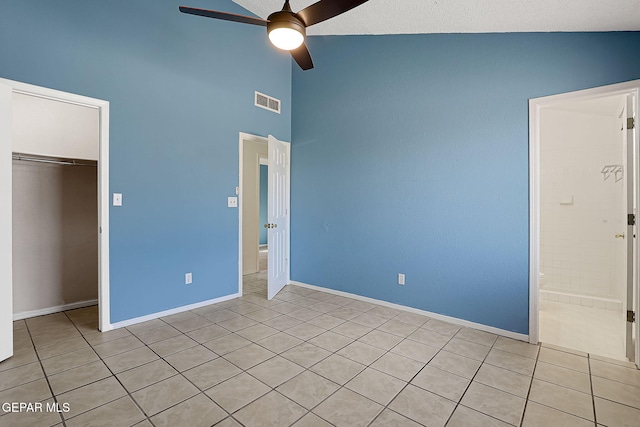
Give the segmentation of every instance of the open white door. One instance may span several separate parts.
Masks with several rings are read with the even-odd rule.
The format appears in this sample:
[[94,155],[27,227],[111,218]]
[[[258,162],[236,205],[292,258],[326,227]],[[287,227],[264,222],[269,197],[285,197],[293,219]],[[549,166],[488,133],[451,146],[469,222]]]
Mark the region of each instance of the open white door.
[[268,224],[264,224],[268,229],[268,246],[269,250],[268,261],[268,299],[270,300],[289,282],[289,228],[290,158],[290,143],[279,141],[269,134],[268,141]]
[[12,276],[12,223],[11,219],[12,211],[12,162],[11,158],[12,146],[11,134],[12,124],[12,88],[0,83],[0,362],[13,355],[13,331]]

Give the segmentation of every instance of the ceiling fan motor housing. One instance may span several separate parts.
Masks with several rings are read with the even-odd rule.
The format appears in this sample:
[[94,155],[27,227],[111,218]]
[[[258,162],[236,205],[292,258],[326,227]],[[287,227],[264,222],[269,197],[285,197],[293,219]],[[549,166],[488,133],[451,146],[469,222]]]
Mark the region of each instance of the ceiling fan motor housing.
[[267,33],[279,28],[286,28],[295,30],[301,34],[306,38],[306,27],[303,21],[294,13],[290,11],[283,10],[275,12],[268,16]]

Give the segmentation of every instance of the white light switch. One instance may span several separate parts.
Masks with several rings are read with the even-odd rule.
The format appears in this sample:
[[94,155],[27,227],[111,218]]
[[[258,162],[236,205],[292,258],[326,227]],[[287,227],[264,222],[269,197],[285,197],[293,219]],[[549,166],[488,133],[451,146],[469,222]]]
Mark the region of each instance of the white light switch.
[[228,207],[234,207],[234,208],[238,206],[238,198],[236,197],[228,197]]
[[120,193],[113,193],[113,206],[122,206],[122,194]]

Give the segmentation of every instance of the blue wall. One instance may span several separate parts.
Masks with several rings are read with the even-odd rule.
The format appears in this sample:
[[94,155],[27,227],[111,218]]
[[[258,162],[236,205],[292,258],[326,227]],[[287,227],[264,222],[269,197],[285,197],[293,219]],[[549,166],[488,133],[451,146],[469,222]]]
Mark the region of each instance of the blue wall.
[[268,165],[260,165],[260,173],[259,184],[260,188],[259,203],[260,230],[259,243],[261,245],[266,245],[268,241],[268,234],[267,229],[262,226],[268,222]]
[[[528,333],[528,211],[528,99],[640,78],[640,56],[628,54],[640,43],[640,33],[554,33],[550,34],[479,34],[311,37],[308,44],[317,68],[305,74],[293,66],[291,276],[294,280],[384,300],[521,333]],[[406,273],[406,286],[397,285],[397,273]]]
[[[240,131],[266,136],[270,133],[284,140],[290,140],[291,61],[288,55],[270,47],[263,28],[181,14],[177,10],[182,1],[126,0],[95,1],[71,0],[4,0],[0,21],[0,77],[11,79],[110,101],[110,191],[123,193],[124,207],[110,209],[110,261],[111,321],[115,322],[238,292],[238,210],[227,208],[227,196],[233,196],[238,182],[238,135]],[[255,89],[283,100],[283,112],[278,115],[253,106]],[[227,0],[192,0],[188,5],[247,14],[245,10]],[[193,272],[193,285],[186,286],[183,280],[186,272]]]

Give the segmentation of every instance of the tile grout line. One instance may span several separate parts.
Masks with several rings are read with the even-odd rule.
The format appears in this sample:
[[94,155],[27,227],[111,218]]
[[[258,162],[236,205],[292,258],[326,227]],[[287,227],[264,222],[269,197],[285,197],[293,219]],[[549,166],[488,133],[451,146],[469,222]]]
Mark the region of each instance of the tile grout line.
[[[240,375],[240,374],[244,373],[250,376],[260,382],[264,384],[264,383],[257,378],[252,375],[248,372],[247,371],[258,365],[274,358],[280,354],[278,353],[274,353],[274,356],[267,359],[255,365],[250,366],[247,370],[244,369],[240,367],[239,367],[232,362],[225,358],[224,355],[220,355],[214,352],[212,352],[218,356],[218,358],[222,358],[226,361],[241,369],[242,372],[239,373],[220,382],[210,387],[208,390],[214,388],[214,387]],[[221,407],[221,409],[225,411],[228,415],[228,417],[226,417],[222,420],[220,422],[225,421],[223,420],[229,417],[230,417],[237,421],[238,423],[242,424],[232,415],[237,413],[254,402],[262,397],[272,391],[276,392],[285,398],[290,399],[285,396],[283,396],[280,392],[276,390],[277,387],[275,388],[265,384],[265,386],[269,387],[270,391],[266,393],[247,403],[233,412],[234,413],[230,413],[225,409]],[[239,350],[252,344],[255,344],[269,351],[272,351],[262,346],[255,341],[251,340],[247,340],[251,342],[251,344],[247,344],[247,345],[239,348],[228,353],[231,353],[238,350]],[[242,330],[247,329],[255,325],[252,325],[247,327],[239,329],[236,331],[231,331],[227,329],[230,333],[225,335],[236,334],[237,334],[237,332]],[[245,317],[255,321],[255,320],[248,317],[245,315],[250,313],[252,313],[251,312],[244,314],[239,313],[232,310],[230,310],[242,317]],[[219,407],[221,406],[214,401],[208,396],[204,390],[199,393],[205,394],[207,398],[208,398]],[[185,376],[185,379],[195,386],[199,390],[201,389],[200,388],[194,384],[187,378]],[[201,364],[191,368],[189,369],[193,369],[204,364],[209,362],[205,362]],[[263,309],[267,309],[267,307],[261,306],[261,308],[255,311],[257,311]],[[206,317],[202,316],[201,316],[197,313],[193,313],[194,315],[202,317],[206,319]],[[260,321],[256,321],[256,326],[258,324],[265,324]],[[170,324],[162,319],[158,319],[163,321],[169,325],[173,327],[174,326]],[[180,331],[183,335],[188,336],[187,334],[181,331]],[[167,408],[160,412],[163,412],[171,408]],[[312,411],[307,411],[303,417],[308,413]],[[203,343],[198,344],[204,347]],[[300,366],[306,370],[309,370],[307,369],[302,366]],[[293,402],[295,403],[302,407],[303,406],[299,405],[297,402]],[[217,324],[216,322],[212,322],[212,324]],[[218,326],[224,328],[222,329],[226,329],[222,326],[218,325]],[[314,337],[316,336],[309,338],[310,339],[316,338]],[[286,315],[283,313],[281,313],[281,315]],[[302,321],[301,321],[301,323],[307,323]],[[278,331],[284,333],[286,333],[283,331]],[[301,341],[303,342],[307,342],[308,340],[306,341]],[[182,376],[182,372],[178,372],[181,374]],[[229,308],[224,307],[228,310]],[[307,409],[303,407],[305,410]],[[210,321],[209,319],[206,320]],[[207,340],[205,343],[208,342]],[[298,420],[294,421],[297,422]],[[172,407],[176,405],[171,406]],[[236,304],[239,305],[241,304]],[[300,307],[303,308],[305,307]],[[267,326],[269,325],[264,325]],[[271,334],[274,335],[276,334]],[[213,340],[208,340],[211,341]],[[291,362],[294,363],[296,362]]]
[[536,371],[540,354],[540,351],[541,347],[539,343],[537,346],[538,347],[538,351],[537,351],[534,365],[534,369],[533,369],[527,393],[525,400],[525,404],[523,409],[523,413],[520,421],[519,426],[522,427],[524,422],[524,418],[526,413],[527,407],[529,403],[530,399],[529,399],[531,392],[532,386]]
[[[383,407],[381,411],[366,425],[370,425],[378,419],[384,410],[389,410],[395,413],[398,413],[389,408],[389,406],[408,386],[415,377],[427,366],[429,362],[426,362],[424,366],[417,371],[393,397],[386,405],[382,405]],[[393,352],[390,351],[406,339],[408,336],[401,341],[397,344],[392,347],[388,350],[382,355],[369,365],[370,366],[378,360],[388,354]],[[428,320],[421,325],[416,328],[412,333],[423,327],[425,325],[432,319],[428,317]],[[397,378],[389,373],[383,372],[373,367],[370,367],[373,369],[384,374]],[[423,425],[423,424],[411,419],[405,415],[399,414],[406,418],[418,423],[418,424]],[[443,349],[440,348],[429,361],[430,361]],[[448,343],[453,337],[453,336],[446,342]],[[423,362],[417,361],[421,364]],[[427,344],[419,343],[425,345]],[[446,345],[446,343],[442,346]],[[403,381],[405,380],[399,379]]]
[[[126,393],[126,394],[134,403],[145,417],[146,420],[153,425],[155,425],[151,422],[150,418],[140,406],[139,404],[133,397],[129,391],[122,383],[113,371],[104,361],[103,357],[95,351],[94,347],[89,343],[84,334],[80,331],[78,327],[73,320],[69,317],[66,312],[64,313],[78,331],[106,368],[111,374],[111,375],[118,383]],[[103,404],[70,418],[71,419],[94,410],[107,405],[121,398],[120,396],[119,398]],[[97,380],[76,388],[71,390],[76,390],[90,384],[94,384],[105,379],[104,379]],[[118,353],[111,356],[115,356],[123,353]]]
[[[57,406],[59,403],[57,397],[53,390],[49,380],[48,375],[45,370],[41,359],[39,354],[36,349],[35,342],[33,341],[33,337],[31,331],[27,322],[25,320],[25,327],[29,335],[29,338],[33,346],[34,351],[36,354],[39,363],[53,399]],[[62,413],[58,413],[58,415],[62,421],[62,426],[66,427],[66,422],[65,418]]]
[[597,418],[595,402],[595,397],[593,388],[593,384],[591,366],[591,359],[590,354],[587,354],[587,358],[589,374],[589,379],[591,395],[592,408],[593,412],[594,420],[594,426],[598,426]]
[[[388,350],[368,365],[362,365],[366,367],[362,370],[357,373],[359,374],[354,375],[354,377],[349,379],[346,383],[342,385],[334,382],[334,381],[319,374],[311,370],[310,368],[320,363],[328,358],[333,355],[337,355],[343,357],[337,353],[344,348],[356,342],[361,338],[366,335],[375,330],[378,328],[374,328],[372,329],[366,333],[355,339],[352,338],[341,334],[340,333],[332,332],[345,337],[352,340],[350,343],[343,346],[339,348],[334,351],[330,351],[330,355],[318,361],[312,365],[307,368],[303,366],[300,367],[304,368],[304,371],[297,375],[291,378],[274,388],[272,388],[272,391],[274,391],[278,393],[288,400],[292,400],[286,396],[282,395],[282,393],[275,389],[278,387],[296,377],[300,375],[306,371],[310,371],[315,374],[339,386],[335,391],[323,399],[315,405],[310,409],[308,409],[301,405],[297,402],[293,402],[302,407],[307,411],[301,418],[309,414],[310,413],[329,423],[330,424],[334,425],[333,424],[313,412],[313,409],[317,408],[319,406],[328,399],[342,389],[345,388],[346,384],[362,372],[369,367],[376,361],[380,358],[384,356],[385,354],[389,353],[391,349]],[[367,313],[369,311],[374,309],[376,307],[370,307],[368,310],[364,311],[357,310],[353,310],[358,311],[361,313],[348,320],[346,320],[341,318],[339,319],[344,321],[330,329],[326,330],[323,332],[317,335],[315,335],[311,337],[306,340],[302,340],[302,341],[299,345],[303,343],[307,343],[314,346],[318,347],[326,351],[328,351],[328,349],[321,347],[309,342],[311,340],[327,332],[331,331],[341,325],[352,320],[353,318],[357,317],[361,314]],[[329,315],[328,312],[322,312],[321,314],[317,316],[306,321],[302,321],[302,319],[300,324],[307,324],[307,323],[313,326],[318,326],[308,323],[315,318],[319,317],[323,315]],[[361,396],[366,399],[378,404],[378,403],[361,394],[347,388],[347,390],[348,390],[357,394]],[[397,314],[390,318],[385,318],[386,320],[381,326],[391,320],[398,316],[397,315]],[[387,406],[382,405],[383,407],[380,413],[376,414],[376,415],[371,422],[373,422],[386,407]],[[280,356],[281,353],[276,353],[276,356],[279,356],[284,358],[297,365],[298,364],[292,361],[283,356]],[[348,303],[338,307],[343,308],[350,304],[351,302]],[[302,297],[306,298],[310,298],[309,297],[308,295],[302,295]],[[278,332],[284,333],[288,335],[285,329],[285,331],[280,331]],[[300,306],[302,310],[309,307],[304,307]],[[245,371],[248,375],[250,375],[254,378],[251,374]],[[317,300],[320,302],[324,302],[324,300]],[[281,315],[286,315],[286,313],[281,313]],[[357,324],[364,327],[368,326]],[[261,345],[254,341],[255,344],[259,345]],[[299,419],[295,421],[294,422],[294,423],[299,421]],[[419,325],[415,330],[419,329]],[[354,360],[352,362],[359,363]],[[293,301],[297,298],[295,298],[290,301]],[[296,338],[300,339],[301,338],[293,336]],[[296,304],[294,303],[288,302],[291,304]],[[259,322],[263,325],[265,323]],[[424,322],[423,325],[427,323],[428,322]],[[261,363],[256,365],[254,366],[258,366]],[[268,359],[266,360],[271,360],[272,358]],[[248,404],[244,406],[244,407],[248,406]],[[266,362],[267,361],[263,361],[262,363]],[[297,320],[301,320],[296,318],[295,318]],[[258,380],[259,381],[260,380],[256,378],[256,380]],[[240,410],[242,409],[238,409],[238,412]],[[365,344],[367,343],[363,343],[361,344]],[[272,350],[266,349],[270,351]],[[249,368],[250,369],[254,367]],[[308,294],[311,295],[313,294]],[[289,301],[284,301],[287,302]],[[325,328],[320,328],[323,329]],[[394,334],[389,334],[392,335]],[[378,348],[380,347],[375,347]],[[347,359],[350,360],[352,359]],[[376,368],[371,368],[374,369]]]
[[[465,389],[461,395],[459,400],[456,403],[454,409],[446,420],[445,425],[449,423],[453,415],[458,408],[461,404],[462,399],[463,399],[478,373],[484,364],[490,353],[492,349],[493,350],[498,339],[497,335],[496,338],[490,347],[490,349],[485,356],[481,362],[478,368],[473,375]],[[498,419],[488,414],[483,413],[479,411],[478,412],[495,419]],[[501,421],[503,420],[498,420]]]
[[[365,369],[357,373],[354,377],[349,379],[344,385],[339,384],[332,380],[323,376],[322,375],[311,370],[310,368],[320,363],[333,355],[337,355],[343,357],[343,356],[337,354],[337,352],[350,345],[356,342],[360,338],[376,329],[375,328],[363,335],[358,338],[354,339],[350,337],[340,334],[336,332],[332,332],[334,333],[352,340],[350,343],[343,346],[334,351],[330,351],[327,349],[309,342],[311,340],[327,332],[333,331],[333,329],[345,323],[351,321],[339,318],[344,321],[340,323],[340,324],[319,334],[311,337],[305,340],[301,340],[302,342],[297,345],[304,343],[308,343],[309,344],[330,352],[330,355],[318,361],[312,365],[307,368],[296,363],[290,360],[283,356],[280,356],[281,353],[276,353],[274,357],[279,356],[295,364],[304,368],[304,371],[295,376],[291,378],[274,388],[271,390],[278,393],[285,398],[292,401],[303,408],[307,411],[303,416],[296,420],[290,425],[292,425],[299,421],[302,418],[308,415],[308,414],[312,414],[332,425],[332,423],[318,415],[313,412],[312,411],[339,391],[344,388],[346,384],[366,369],[369,365],[365,365]],[[277,390],[276,388],[307,371],[309,371],[339,386],[334,392],[330,394],[315,405],[311,409],[307,409],[307,408],[294,401]],[[312,320],[323,315],[328,315],[328,312],[324,312],[319,315],[307,320],[308,321],[302,321],[301,319],[295,318],[297,320],[301,320],[301,323],[299,325],[305,324],[309,324],[319,328],[324,329],[308,322]],[[371,307],[369,310],[361,312],[356,316],[354,318],[375,308],[376,307]],[[278,331],[284,333],[298,339],[300,338],[289,334],[285,331]],[[373,401],[365,396],[363,396],[356,392],[354,392],[366,399],[370,400],[375,403],[378,402]],[[338,308],[343,308],[351,303],[348,303]],[[309,307],[298,306],[302,309],[306,309]],[[284,301],[290,304],[295,304],[295,303]],[[308,296],[303,296],[301,296],[308,299]],[[261,345],[254,341],[254,344]],[[250,375],[254,378],[251,374],[245,371],[249,375]],[[282,313],[283,316],[288,314]],[[294,299],[290,301],[295,301],[296,297]],[[288,350],[283,351],[282,353],[288,351]],[[320,300],[319,300],[319,302],[325,302]],[[265,323],[259,322],[263,325]],[[359,326],[367,327],[363,325]],[[355,311],[360,311],[359,309]],[[353,391],[348,389],[346,390]],[[266,349],[270,351],[272,350]],[[271,358],[267,360],[271,360]],[[254,366],[258,366],[258,364]],[[260,380],[256,378],[256,380]],[[245,407],[247,406],[249,405],[245,405]],[[308,294],[311,295],[313,294]],[[352,359],[347,359],[350,360]],[[265,362],[260,362],[263,363]],[[360,362],[355,362],[358,363]],[[377,417],[378,413],[376,416]]]
[[[307,371],[309,371],[311,367],[320,362],[331,356],[324,358],[312,365],[308,368],[300,365],[288,359],[280,354],[287,351],[291,348],[289,348],[280,353],[276,353],[258,343],[258,342],[251,340],[251,344],[246,344],[248,345],[240,348],[240,349],[248,346],[252,344],[255,344],[275,354],[274,356],[267,359],[261,362],[251,366],[245,370],[245,369],[238,367],[238,368],[242,369],[242,372],[250,376],[258,381],[263,384],[264,383],[247,371],[278,356],[282,357],[286,360],[299,366],[304,369],[303,371],[291,378],[275,387],[272,387],[267,384],[264,384],[271,389],[270,391],[259,396],[255,399],[247,403],[233,412],[230,416],[239,423],[242,424],[238,419],[232,415],[236,414],[245,408],[259,399],[263,397],[267,394],[271,392],[275,392],[284,398],[293,402],[297,405],[303,408],[306,412],[299,418],[293,421],[292,425],[299,421],[310,413],[324,420],[324,419],[320,417],[312,412],[313,408],[318,406],[327,399],[339,391],[343,386],[341,386],[311,409],[307,409],[307,408],[292,400],[288,397],[284,395],[276,389],[287,382],[296,377]],[[312,336],[306,340],[302,340],[298,337],[294,336],[276,328],[272,328],[279,331],[269,336],[275,335],[279,333],[283,333],[298,339],[302,341],[296,345],[300,345],[304,343],[308,343],[313,346],[314,344],[307,342],[310,340],[331,330],[326,330],[320,334]],[[262,325],[266,326],[271,327],[271,326],[265,324],[264,321],[258,321],[250,318],[244,314],[242,314],[235,312],[241,316],[246,317],[257,322]],[[212,388],[229,380],[236,377],[242,373],[238,374],[223,381],[211,387]],[[301,319],[293,318],[300,321],[299,325],[302,324],[308,323],[308,321],[302,321]],[[230,332],[234,334],[242,330],[256,325],[253,325],[246,328],[239,329],[238,331]],[[344,346],[334,352],[330,353],[333,355],[338,351],[347,346]],[[224,355],[218,356],[221,357],[228,361],[230,363],[234,363],[224,358]],[[265,306],[261,306],[261,309],[270,309]],[[287,316],[287,314],[278,312],[282,316]],[[331,380],[326,378],[324,378],[333,383],[336,383]],[[298,306],[302,309],[304,309],[307,307]],[[231,352],[227,353],[228,354],[238,350],[240,350],[236,349]],[[247,294],[256,293],[258,292],[250,292]],[[283,301],[292,304],[294,304],[287,301]],[[270,319],[266,319],[265,321],[272,320]],[[268,338],[268,336],[263,338],[261,339]],[[250,312],[246,314],[249,314],[252,312]],[[313,326],[317,326],[312,324],[311,324]],[[325,350],[327,350],[323,348],[319,347]],[[246,339],[248,338],[242,337]],[[313,319],[308,320],[314,320]]]
[[[111,375],[122,387],[126,394],[135,404],[141,411],[147,421],[149,421],[152,425],[156,425],[151,421],[151,416],[146,413],[139,404],[135,398],[133,398],[132,393],[125,387],[117,376],[118,374],[132,370],[142,366],[144,366],[157,361],[155,360],[148,362],[142,364],[129,369],[127,369],[117,374],[104,362],[104,358],[98,354],[90,343],[86,339],[84,334],[82,334],[73,320],[67,316],[67,317],[85,340],[90,347],[94,352],[99,359],[105,366],[109,371]],[[152,349],[145,343],[137,337],[134,333],[127,329],[128,332],[142,343],[144,345],[134,349],[125,351],[108,356],[109,357],[120,355],[130,351],[136,350],[140,348],[146,347],[160,358],[156,360],[163,360],[165,359],[160,356]],[[86,413],[107,405],[123,397],[123,396],[103,404],[70,418],[71,419]],[[196,396],[197,394],[166,408],[157,413],[163,412],[188,400]],[[85,386],[96,383],[105,379],[106,378],[102,378],[102,379],[91,382],[67,391],[64,393],[71,391],[76,390]],[[176,369],[176,374],[168,378],[171,378],[183,374]],[[90,362],[75,367],[68,370],[67,371],[89,364],[94,362]],[[141,390],[156,384],[164,380],[162,380],[142,388]],[[199,388],[192,383],[186,377],[185,379],[199,390]],[[156,329],[156,328],[145,329],[147,330]],[[198,394],[202,393],[205,394],[201,390]],[[106,344],[105,343],[101,343],[96,345]],[[121,338],[118,338],[111,341],[114,341]],[[181,334],[186,335],[182,331]],[[121,337],[126,338],[128,337]]]
[[591,368],[591,355],[588,353],[584,356],[568,351],[563,350],[559,348],[543,347],[548,350],[555,351],[587,359],[588,372],[584,372],[548,361],[539,361],[557,367],[565,369],[573,372],[586,374],[588,376],[589,380],[590,393],[587,393],[583,391],[574,389],[574,388],[544,380],[538,379],[539,381],[559,387],[566,388],[570,390],[584,394],[590,394],[591,397],[594,419],[590,420],[579,415],[566,411],[566,410],[553,407],[546,404],[535,402],[540,405],[581,419],[589,422],[593,422],[597,426],[597,421],[595,407],[595,396],[593,392],[593,388]]
[[[392,410],[394,409],[389,408],[389,405],[395,401],[398,397],[411,383],[419,374],[419,373],[423,371],[426,366],[428,366],[429,362],[439,354],[446,345],[450,342],[460,329],[455,333],[455,334],[451,336],[445,344],[430,358],[428,362],[413,375],[400,390],[383,408],[369,424],[369,425],[375,421],[385,409],[388,409],[393,412],[398,413]],[[399,414],[406,418],[411,420],[421,425],[425,425],[424,424],[412,419],[404,414]],[[400,342],[390,349],[384,354],[393,353],[390,351],[402,342],[403,341],[400,341]],[[416,330],[420,328],[428,323],[433,319],[429,318],[426,322],[417,328]],[[425,390],[426,391],[432,393],[431,391]],[[377,371],[376,367],[371,369],[376,369]],[[418,386],[413,385],[416,387]],[[406,339],[408,338],[403,338]],[[427,344],[422,344],[425,345]],[[402,356],[405,357],[407,356]],[[381,372],[383,371],[378,371]],[[386,374],[389,375],[391,374]],[[455,412],[455,407],[454,410]]]
[[[180,371],[174,367],[155,351],[148,346],[155,343],[150,343],[149,345],[136,336],[135,333],[128,331],[133,334],[137,338],[152,352],[159,357],[159,360],[162,360],[170,366],[175,370],[176,370],[177,374],[168,378],[172,378],[179,375],[198,390],[198,393],[185,399],[178,402],[163,409],[157,413],[152,415],[147,414],[144,410],[142,412],[147,416],[147,420],[155,427],[155,423],[151,419],[152,417],[167,411],[170,409],[175,407],[201,394],[203,395],[213,403],[219,408],[227,414],[227,416],[223,418],[220,422],[227,418],[231,416],[231,414],[218,404],[212,399],[202,390],[188,378]],[[172,325],[160,318],[159,320],[163,322],[167,325],[179,331],[181,334],[190,338],[187,334],[179,330]],[[156,384],[158,384],[166,379],[153,383],[137,391],[143,390]],[[132,400],[139,406],[138,402],[131,396]],[[209,362],[205,362],[196,366],[200,366]],[[222,357],[214,352],[218,357]],[[123,385],[126,391],[129,391]],[[135,367],[128,370],[138,368]],[[203,345],[200,342],[199,345]],[[196,368],[193,367],[189,369]],[[161,340],[156,342],[163,341]],[[138,365],[143,366],[144,365]],[[125,372],[127,371],[122,371]]]
[[[369,400],[381,406],[382,407],[378,413],[367,423],[367,425],[371,425],[386,409],[392,410],[388,408],[388,407],[403,390],[407,387],[410,382],[424,367],[419,370],[410,380],[405,382],[405,381],[390,374],[385,372],[383,372],[371,366],[376,362],[376,361],[388,354],[393,352],[391,350],[394,348],[406,339],[408,338],[404,337],[403,339],[396,344],[387,350],[384,350],[384,353],[375,359],[370,363],[367,365],[365,365],[365,368],[353,377],[348,380],[345,384],[340,386],[336,391],[329,396],[328,396],[320,402],[314,406],[313,410],[314,409],[316,408],[325,401],[327,400],[341,389],[344,388],[363,397],[364,398]],[[406,383],[405,384],[393,397],[386,405],[382,405],[379,403],[361,394],[356,391],[346,388],[346,384],[347,384],[357,376],[361,373],[365,371],[368,367],[369,368],[373,369],[378,372],[385,374],[402,381]],[[357,338],[347,345],[339,349],[335,352],[332,354],[337,354],[337,351],[339,351],[344,348],[356,342],[359,342],[363,344],[369,345],[376,348],[383,350],[382,348],[369,344],[363,342],[358,340],[363,337],[374,331],[378,330],[378,328],[374,328],[363,335]],[[431,318],[427,318],[429,319],[421,325],[416,327],[416,328],[412,333],[419,329],[431,320]],[[389,321],[395,319],[398,315],[397,313],[395,316],[389,319],[381,325],[380,326],[384,325],[385,324]],[[340,324],[343,324],[347,322],[349,322],[352,320],[347,320],[344,322]],[[324,420],[325,419],[323,418],[318,415],[314,413],[314,414]],[[363,312],[364,313],[368,312],[369,311],[373,309],[372,307],[370,310]],[[327,378],[326,379],[328,380],[333,382],[333,381]],[[397,337],[397,335],[393,334],[389,335],[393,335]],[[322,362],[320,361],[316,363],[316,364]],[[423,362],[417,361],[421,364]],[[337,325],[336,327],[340,326],[341,325]],[[397,354],[401,357],[402,355]],[[317,374],[318,375],[322,376],[323,375]],[[329,422],[330,421],[326,420],[325,421]],[[383,332],[385,331],[381,331],[379,332]],[[396,354],[398,353],[394,353],[392,354]],[[409,419],[411,418],[405,417]],[[357,317],[356,315],[354,318]],[[315,364],[314,365],[311,366],[315,366]],[[365,325],[360,325],[363,326]],[[411,325],[414,326],[416,325]],[[347,337],[350,338],[352,337]],[[402,356],[405,357],[407,356]],[[416,359],[411,359],[414,360]]]

